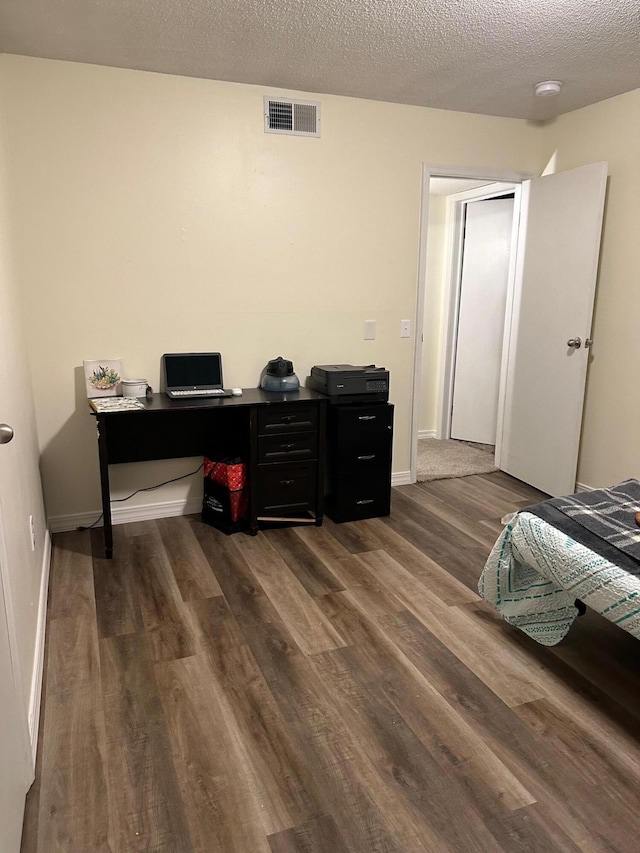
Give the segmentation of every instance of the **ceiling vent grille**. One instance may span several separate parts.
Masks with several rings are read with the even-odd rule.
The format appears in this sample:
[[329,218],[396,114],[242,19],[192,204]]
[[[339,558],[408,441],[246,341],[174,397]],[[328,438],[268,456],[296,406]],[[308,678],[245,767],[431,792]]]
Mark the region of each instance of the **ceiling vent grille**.
[[320,137],[320,104],[316,102],[301,101],[284,98],[265,97],[264,102],[265,132],[282,134]]

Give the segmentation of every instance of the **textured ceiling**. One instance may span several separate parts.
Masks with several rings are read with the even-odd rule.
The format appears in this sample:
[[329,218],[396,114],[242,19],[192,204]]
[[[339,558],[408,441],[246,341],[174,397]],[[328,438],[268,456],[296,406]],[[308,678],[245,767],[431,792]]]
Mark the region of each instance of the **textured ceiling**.
[[[28,55],[322,93],[328,93],[471,112],[543,120],[640,86],[640,3],[636,0],[0,0],[0,52]],[[557,98],[535,98],[533,84],[544,79],[562,79],[565,88]]]

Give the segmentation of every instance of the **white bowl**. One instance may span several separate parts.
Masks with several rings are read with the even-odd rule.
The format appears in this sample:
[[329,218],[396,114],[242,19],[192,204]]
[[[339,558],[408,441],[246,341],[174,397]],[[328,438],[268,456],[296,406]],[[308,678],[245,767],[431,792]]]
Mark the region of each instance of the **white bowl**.
[[146,395],[147,381],[143,379],[123,379],[122,382],[123,396],[128,397],[143,397]]

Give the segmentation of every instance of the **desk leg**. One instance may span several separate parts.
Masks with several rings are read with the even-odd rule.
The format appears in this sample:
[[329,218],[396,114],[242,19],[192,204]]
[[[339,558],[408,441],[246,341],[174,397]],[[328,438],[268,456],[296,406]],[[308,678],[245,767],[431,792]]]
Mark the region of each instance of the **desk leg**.
[[326,440],[327,403],[323,400],[319,405],[318,451],[318,466],[315,523],[316,526],[322,526],[323,522],[324,504],[324,499],[326,483]]
[[103,518],[104,541],[105,553],[106,558],[111,559],[113,555],[113,538],[111,508],[107,443],[107,432],[106,418],[98,413],[97,420],[100,474]]
[[258,464],[258,423],[257,408],[252,406],[249,413],[249,462],[248,473],[249,495],[249,527],[248,531],[250,535],[255,536],[258,534],[257,509],[257,491],[256,487]]

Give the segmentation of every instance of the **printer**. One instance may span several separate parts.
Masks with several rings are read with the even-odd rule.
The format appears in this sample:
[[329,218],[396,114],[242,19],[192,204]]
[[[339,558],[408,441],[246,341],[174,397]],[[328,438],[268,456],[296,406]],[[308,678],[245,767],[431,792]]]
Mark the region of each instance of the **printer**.
[[358,366],[347,364],[336,364],[334,365],[317,365],[312,367],[308,383],[310,387],[330,397],[333,403],[387,402],[389,397],[389,371],[382,367],[378,367],[374,365]]

